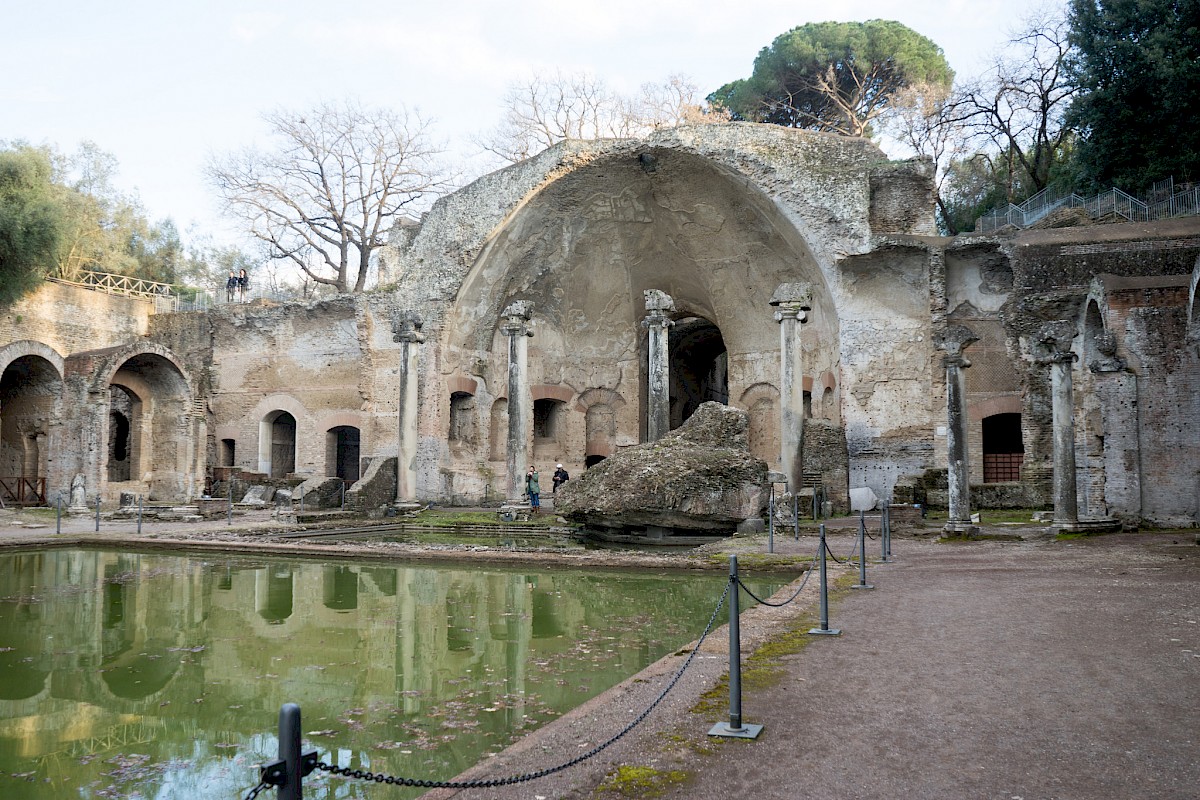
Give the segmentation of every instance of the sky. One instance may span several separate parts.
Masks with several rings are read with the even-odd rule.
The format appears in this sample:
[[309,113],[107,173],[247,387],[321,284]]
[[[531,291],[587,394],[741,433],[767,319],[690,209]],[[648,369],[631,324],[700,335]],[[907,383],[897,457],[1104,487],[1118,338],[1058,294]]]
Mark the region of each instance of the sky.
[[982,75],[1014,31],[1036,10],[1055,7],[1054,0],[844,0],[837,4],[807,0],[503,0],[395,0],[385,3],[296,0],[41,0],[7,0],[0,37],[0,140],[48,144],[70,153],[87,139],[118,158],[117,187],[137,194],[153,220],[171,217],[187,238],[206,231],[220,241],[234,242],[238,231],[223,220],[201,170],[210,155],[270,144],[262,114],[275,109],[301,110],[347,97],[368,106],[403,107],[433,121],[434,134],[463,172],[478,174],[483,160],[469,140],[497,126],[507,86],[538,72],[590,72],[620,94],[635,95],[640,86],[683,73],[706,94],[727,82],[750,75],[755,54],[781,33],[808,22],[896,19],[939,44],[959,78]]

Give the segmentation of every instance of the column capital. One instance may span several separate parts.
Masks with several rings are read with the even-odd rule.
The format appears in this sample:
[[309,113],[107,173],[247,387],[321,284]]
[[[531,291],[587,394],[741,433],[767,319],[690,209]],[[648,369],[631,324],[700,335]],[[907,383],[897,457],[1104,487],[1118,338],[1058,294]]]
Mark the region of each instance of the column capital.
[[525,300],[517,300],[509,304],[501,313],[504,320],[501,326],[501,332],[509,336],[533,336],[527,324],[532,319],[533,302]]
[[1038,349],[1038,360],[1042,363],[1072,363],[1078,358],[1071,348],[1076,332],[1074,321],[1063,319],[1044,322],[1038,331],[1034,340]]
[[774,317],[777,322],[781,322],[785,319],[796,319],[803,324],[807,318],[807,311],[811,310],[811,297],[812,293],[811,284],[807,282],[781,283],[776,289],[769,302],[776,310]]
[[425,337],[421,332],[423,321],[415,311],[409,310],[404,310],[397,313],[392,320],[393,342],[421,343],[425,341]]
[[937,348],[945,352],[944,360],[945,367],[954,366],[965,368],[970,366],[971,362],[964,357],[964,349],[980,339],[971,330],[961,324],[951,323],[935,334],[934,339]]
[[676,310],[673,298],[661,290],[651,289],[644,291],[645,307],[648,315],[641,322],[642,327],[649,328],[653,326],[660,326],[664,328],[672,327],[674,323],[667,315]]

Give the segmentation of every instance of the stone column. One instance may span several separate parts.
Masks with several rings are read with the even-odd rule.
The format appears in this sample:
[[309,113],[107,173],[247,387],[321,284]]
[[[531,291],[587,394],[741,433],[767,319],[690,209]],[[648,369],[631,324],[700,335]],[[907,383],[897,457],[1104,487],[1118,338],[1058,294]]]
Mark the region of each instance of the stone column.
[[399,504],[417,502],[415,462],[418,438],[418,344],[425,342],[421,330],[424,322],[414,311],[400,311],[393,320],[393,340],[401,344],[399,379],[397,475],[395,503]]
[[800,333],[811,306],[811,285],[807,283],[786,283],[778,286],[769,303],[777,309],[774,316],[780,324],[780,458],[781,470],[787,478],[789,492],[795,494],[801,488],[803,467],[802,458],[804,417],[802,352]]
[[1069,320],[1056,320],[1044,323],[1039,331],[1037,340],[1043,351],[1042,362],[1050,366],[1053,440],[1053,465],[1054,525],[1074,526],[1078,522],[1078,507],[1077,503],[1072,368],[1077,356],[1070,348],[1075,335],[1075,324]]
[[529,388],[527,364],[528,352],[527,338],[533,335],[529,328],[533,305],[530,301],[513,301],[502,313],[504,320],[500,330],[509,337],[508,394],[508,433],[506,455],[508,479],[507,498],[510,502],[520,502],[524,493],[525,473],[528,461],[526,448],[529,433],[532,404]]
[[659,290],[645,290],[644,295],[647,315],[641,324],[648,332],[647,442],[657,440],[670,431],[669,329],[675,324],[666,314],[676,311],[671,296]]
[[968,418],[964,369],[971,365],[963,354],[964,349],[979,339],[963,325],[950,324],[934,338],[938,347],[945,352],[944,361],[946,376],[948,475],[949,518],[944,530],[950,533],[967,534],[975,531],[970,512],[969,477],[969,462],[967,440],[967,428]]

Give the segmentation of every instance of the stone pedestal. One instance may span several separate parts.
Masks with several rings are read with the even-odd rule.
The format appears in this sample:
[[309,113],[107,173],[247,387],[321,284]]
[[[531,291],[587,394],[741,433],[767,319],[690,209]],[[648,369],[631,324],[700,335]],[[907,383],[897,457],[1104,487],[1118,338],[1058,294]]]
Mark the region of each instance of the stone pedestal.
[[417,429],[418,411],[418,345],[425,340],[421,332],[424,323],[414,311],[401,311],[393,321],[393,340],[401,344],[399,375],[398,433],[396,504],[416,501],[416,475],[415,462],[418,437]]
[[648,331],[647,399],[647,412],[646,439],[650,442],[656,441],[670,431],[669,329],[675,324],[667,315],[676,310],[671,296],[659,290],[645,290],[644,295],[647,315],[641,324]]
[[524,494],[524,481],[528,458],[526,448],[529,434],[532,403],[529,387],[527,362],[528,354],[527,338],[534,336],[528,326],[532,313],[533,304],[528,301],[513,301],[502,313],[504,320],[500,330],[508,337],[508,435],[506,453],[507,477],[506,497],[511,502],[520,502]]
[[804,431],[803,370],[801,340],[801,328],[811,307],[811,286],[807,283],[787,283],[778,286],[769,303],[776,308],[775,318],[780,324],[780,463],[782,472],[787,476],[788,491],[793,494],[799,491],[802,482],[803,460],[802,444]]
[[962,352],[979,338],[963,325],[951,324],[936,336],[936,344],[945,354],[943,361],[946,372],[948,492],[949,518],[945,527],[945,532],[956,535],[974,535],[979,529],[971,520],[969,485],[969,459],[967,441],[967,425],[968,419],[964,370],[971,365]]

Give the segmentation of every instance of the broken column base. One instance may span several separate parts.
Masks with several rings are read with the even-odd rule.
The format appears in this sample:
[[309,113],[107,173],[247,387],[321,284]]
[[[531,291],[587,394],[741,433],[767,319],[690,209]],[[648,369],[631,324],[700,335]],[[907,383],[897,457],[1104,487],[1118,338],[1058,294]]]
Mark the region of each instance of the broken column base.
[[530,521],[532,514],[532,507],[528,504],[505,504],[500,507],[497,513],[499,521],[503,522]]
[[1048,534],[1055,536],[1062,534],[1076,534],[1089,535],[1118,532],[1122,530],[1122,525],[1120,521],[1114,518],[1087,518],[1074,521],[1064,522],[1055,521],[1048,527]]
[[943,529],[944,535],[953,538],[967,538],[979,535],[981,529],[978,525],[968,521],[948,521]]

